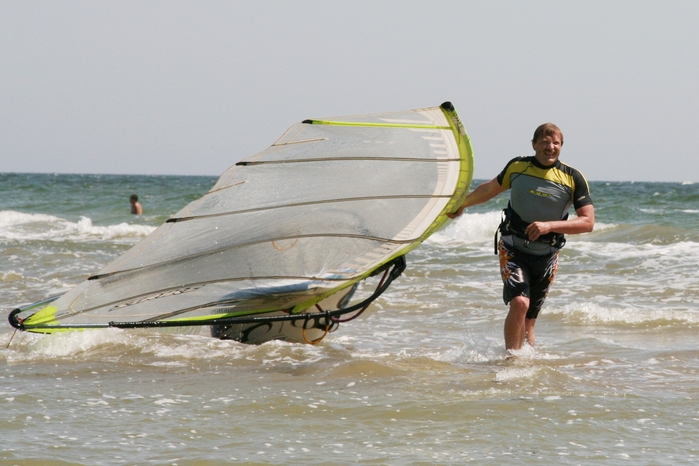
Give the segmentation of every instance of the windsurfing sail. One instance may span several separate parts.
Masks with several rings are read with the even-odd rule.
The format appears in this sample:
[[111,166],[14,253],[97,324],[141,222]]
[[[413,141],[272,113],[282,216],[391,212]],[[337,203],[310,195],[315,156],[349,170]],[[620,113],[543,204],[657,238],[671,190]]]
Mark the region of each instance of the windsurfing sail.
[[[273,146],[228,168],[208,193],[185,207],[133,248],[70,291],[58,297],[13,310],[9,319],[14,328],[45,333],[83,328],[185,326],[258,322],[262,319],[292,320],[315,310],[316,304],[334,295],[348,293],[356,283],[392,265],[403,263],[402,257],[447,222],[446,213],[454,211],[466,195],[472,179],[473,159],[470,141],[452,104],[447,102],[438,107],[379,114],[307,120],[292,126]],[[353,307],[344,302],[333,317]]]

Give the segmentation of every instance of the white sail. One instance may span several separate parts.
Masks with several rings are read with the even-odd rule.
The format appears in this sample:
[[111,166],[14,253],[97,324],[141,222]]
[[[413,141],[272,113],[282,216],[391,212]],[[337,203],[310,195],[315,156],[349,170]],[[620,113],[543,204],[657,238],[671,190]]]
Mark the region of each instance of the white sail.
[[229,168],[206,195],[186,206],[147,238],[74,289],[44,306],[25,307],[20,311],[39,310],[26,319],[12,318],[26,330],[44,332],[119,323],[176,321],[184,325],[224,318],[283,312],[291,316],[303,312],[320,301],[353,285],[418,245],[444,223],[469,190],[473,167],[472,152],[468,138],[451,103],[440,107],[388,113],[304,121],[291,127],[273,146]]

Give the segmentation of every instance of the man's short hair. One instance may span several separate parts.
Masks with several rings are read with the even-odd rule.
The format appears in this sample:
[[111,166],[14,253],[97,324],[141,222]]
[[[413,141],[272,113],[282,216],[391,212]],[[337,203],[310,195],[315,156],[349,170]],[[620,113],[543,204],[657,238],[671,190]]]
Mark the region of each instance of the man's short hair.
[[130,197],[130,200],[135,202],[138,201],[138,195],[134,194],[133,193]]
[[556,134],[560,135],[562,145],[564,141],[563,139],[563,135],[561,131],[555,124],[551,123],[546,123],[541,125],[535,130],[533,138],[531,143],[537,143],[538,139],[546,136],[552,136]]

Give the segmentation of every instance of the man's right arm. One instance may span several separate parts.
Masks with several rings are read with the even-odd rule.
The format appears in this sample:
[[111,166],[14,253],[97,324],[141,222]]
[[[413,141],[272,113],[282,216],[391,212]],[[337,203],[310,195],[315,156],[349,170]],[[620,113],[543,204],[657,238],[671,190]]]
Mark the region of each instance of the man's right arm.
[[462,203],[456,211],[452,213],[447,213],[447,216],[452,219],[459,217],[467,207],[484,203],[506,190],[503,186],[501,186],[496,177],[493,180],[483,183],[466,196],[466,197]]

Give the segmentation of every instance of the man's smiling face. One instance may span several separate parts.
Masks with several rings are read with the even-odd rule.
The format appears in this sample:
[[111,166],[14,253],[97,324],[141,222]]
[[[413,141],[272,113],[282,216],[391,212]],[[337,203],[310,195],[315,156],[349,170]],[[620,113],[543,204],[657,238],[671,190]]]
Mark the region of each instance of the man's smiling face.
[[558,160],[562,145],[562,139],[560,134],[555,133],[551,135],[545,135],[541,137],[536,141],[532,143],[532,146],[535,151],[535,156],[538,162],[545,166],[552,166]]

